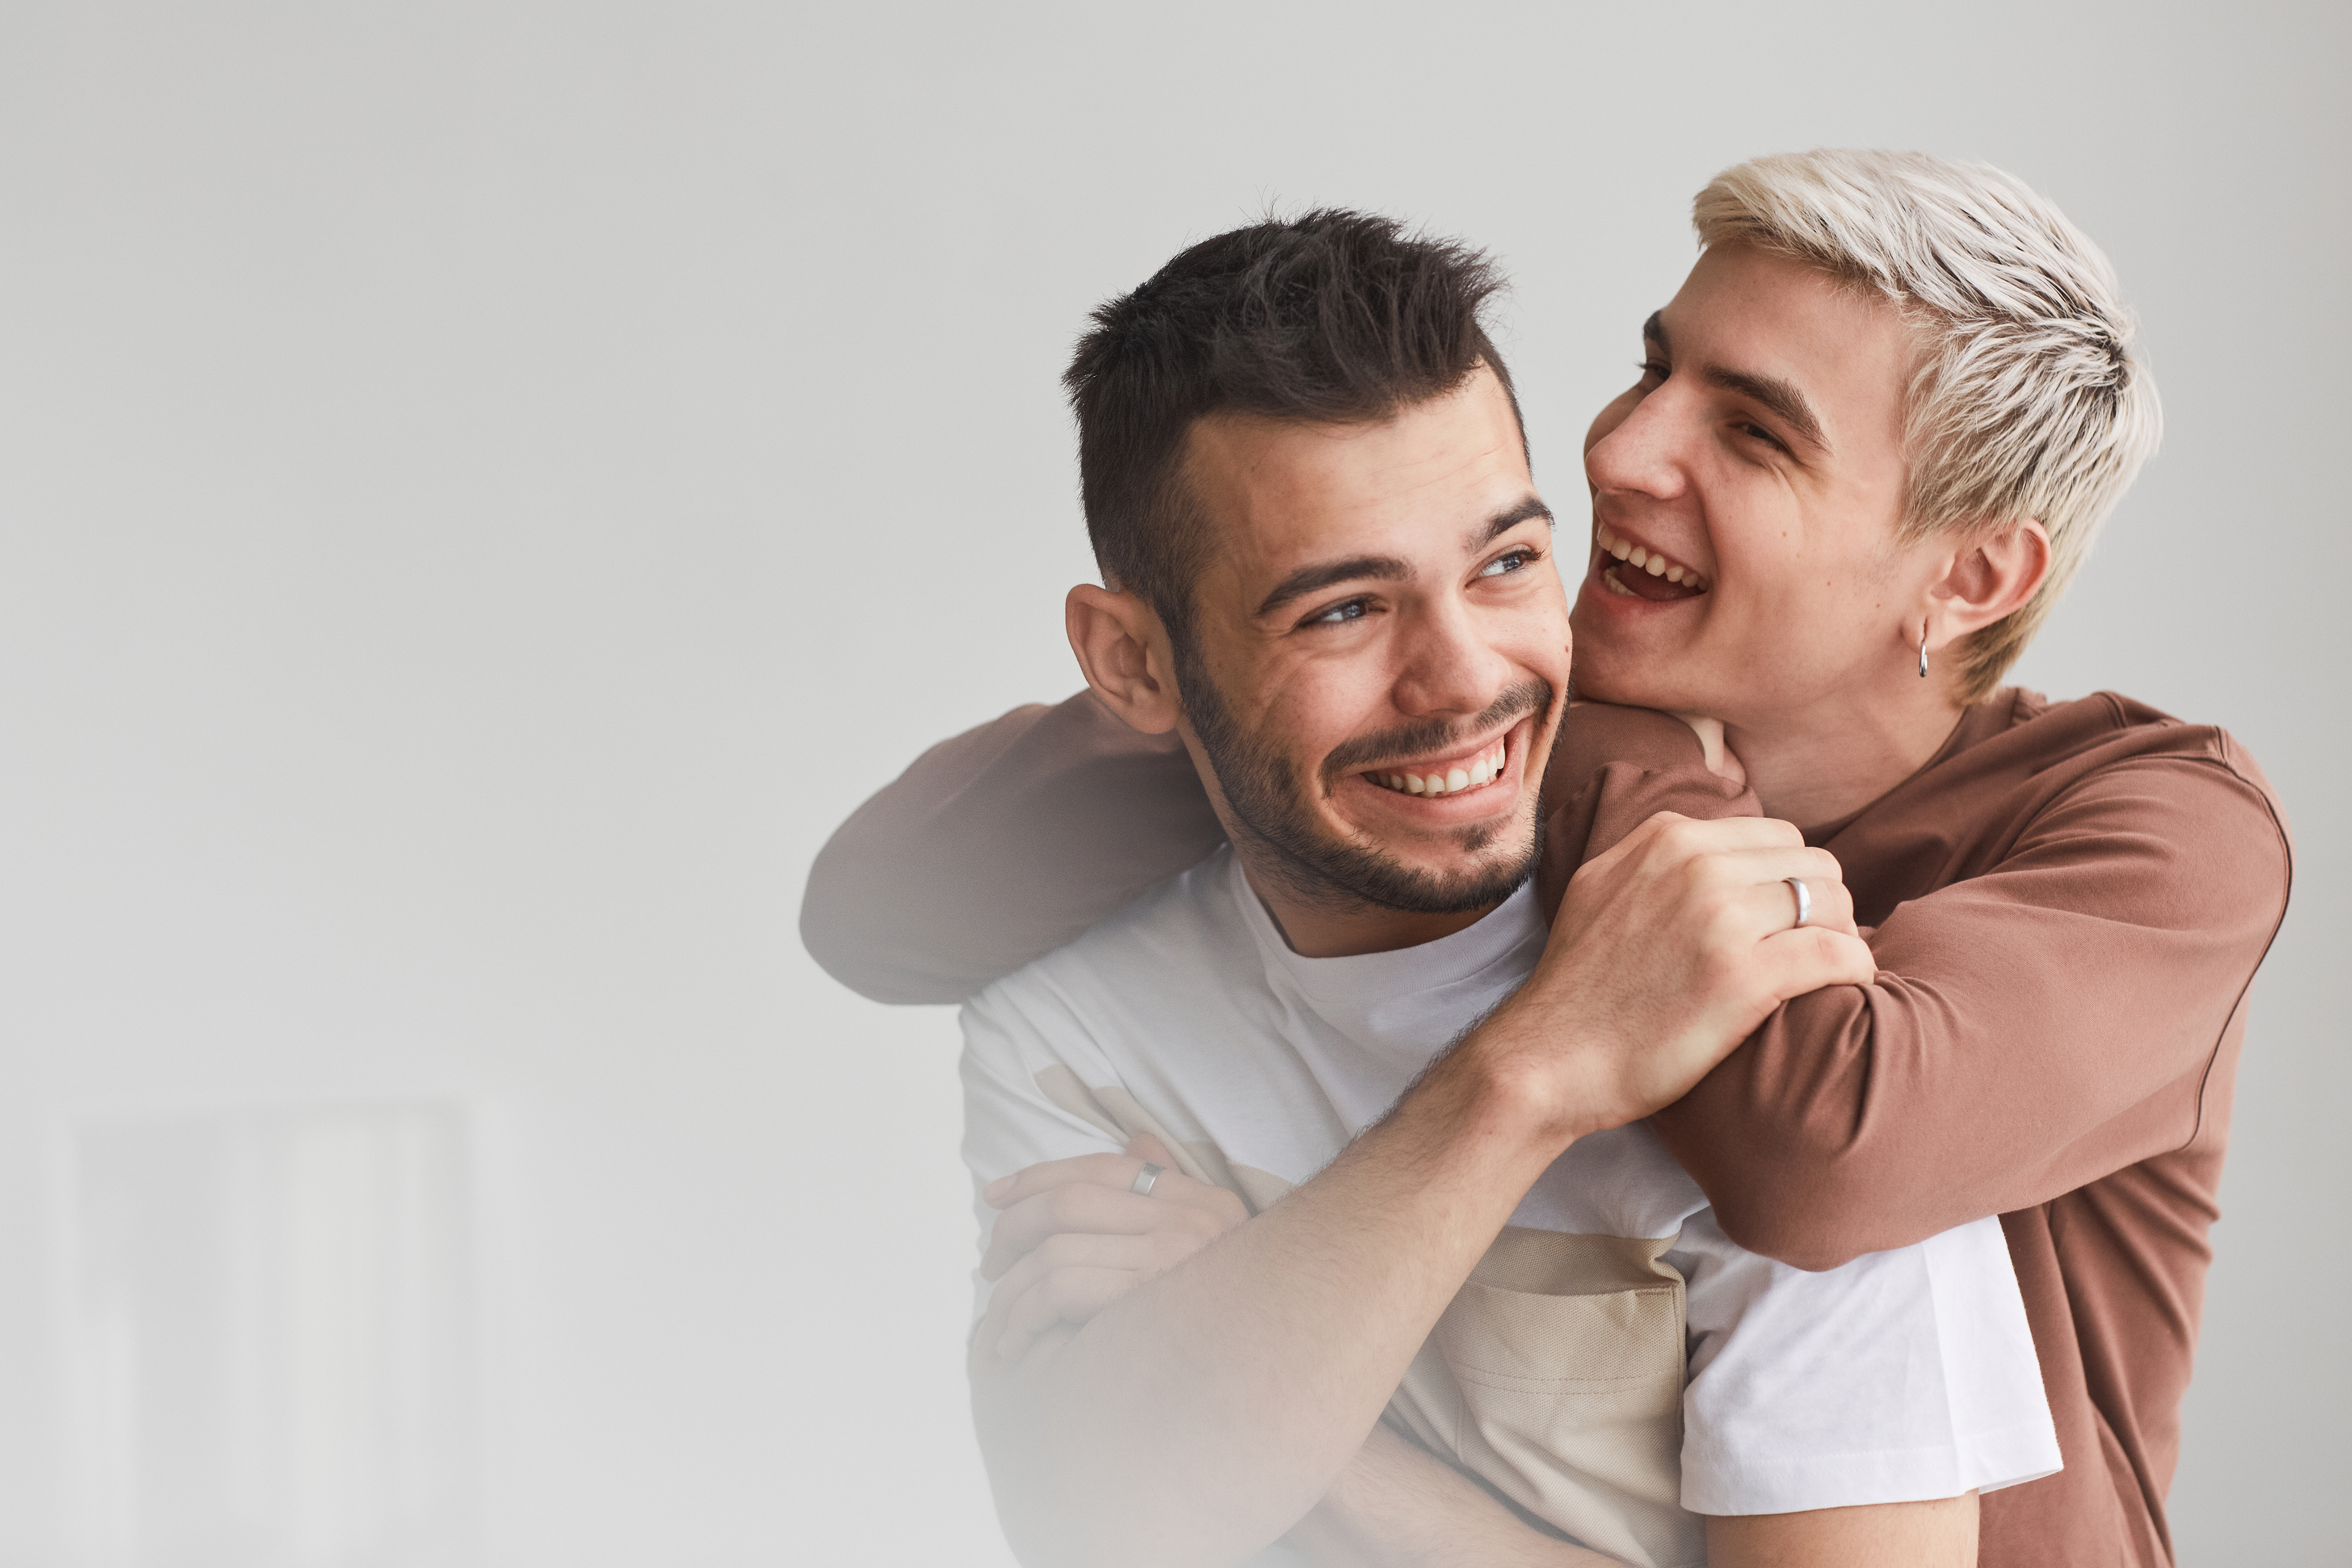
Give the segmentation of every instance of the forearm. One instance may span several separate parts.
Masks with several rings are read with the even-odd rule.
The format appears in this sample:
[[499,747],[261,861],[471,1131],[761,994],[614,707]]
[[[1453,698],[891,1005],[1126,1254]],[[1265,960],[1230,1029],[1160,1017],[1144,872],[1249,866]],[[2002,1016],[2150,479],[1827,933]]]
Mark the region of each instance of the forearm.
[[1474,1051],[1450,1058],[1382,1123],[1364,1134],[1325,1172],[1258,1216],[1020,1364],[972,1360],[975,1412],[1007,1532],[1027,1563],[1185,1563],[1233,1562],[1278,1536],[1316,1504],[1357,1452],[1431,1328],[1532,1182],[1570,1141],[1483,1078]]
[[1363,1447],[1313,1510],[1283,1539],[1319,1568],[1610,1568],[1615,1561],[1531,1525],[1479,1483],[1381,1423],[1375,1426]]
[[1173,739],[1137,733],[1085,692],[1050,708],[1030,705],[932,748],[838,827],[810,868],[800,924],[804,947],[839,982],[880,1002],[956,1002],[1065,942],[1152,883],[1197,861],[1223,838],[1190,760]]
[[2226,781],[2192,773],[2189,779],[2124,769],[2047,810],[1996,865],[1896,906],[1870,938],[1880,973],[1871,985],[1796,997],[1654,1125],[1708,1194],[1726,1230],[1745,1247],[1802,1268],[1832,1268],[1864,1253],[1908,1245],[1962,1222],[2035,1205],[2187,1142],[2199,1129],[2209,1068],[2284,910],[2286,844],[2265,811]]

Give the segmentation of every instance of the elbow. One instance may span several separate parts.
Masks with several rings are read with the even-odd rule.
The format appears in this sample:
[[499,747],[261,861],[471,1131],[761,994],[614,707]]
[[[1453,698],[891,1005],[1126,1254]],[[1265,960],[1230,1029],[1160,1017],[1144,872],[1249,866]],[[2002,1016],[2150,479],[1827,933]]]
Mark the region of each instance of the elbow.
[[834,912],[822,908],[814,889],[803,907],[799,929],[803,951],[835,982],[870,1000],[887,1004],[956,1004],[965,999],[967,988],[896,965],[876,956],[875,950],[883,945],[854,923],[834,918]]
[[1865,1254],[1905,1245],[1924,1237],[1891,1235],[1885,1223],[1889,1214],[1888,1198],[1882,1186],[1864,1191],[1829,1173],[1817,1173],[1816,1179],[1775,1188],[1761,1184],[1748,1187],[1731,1200],[1714,1203],[1716,1219],[1727,1236],[1742,1247],[1803,1271],[1822,1272],[1840,1268]]
[[891,961],[893,952],[906,951],[908,931],[919,936],[920,910],[911,900],[890,898],[891,879],[869,865],[862,877],[837,863],[838,837],[821,852],[808,875],[797,924],[803,951],[834,980],[870,1000],[889,1004],[954,1004],[978,987],[961,984],[957,977],[928,973],[919,967]]

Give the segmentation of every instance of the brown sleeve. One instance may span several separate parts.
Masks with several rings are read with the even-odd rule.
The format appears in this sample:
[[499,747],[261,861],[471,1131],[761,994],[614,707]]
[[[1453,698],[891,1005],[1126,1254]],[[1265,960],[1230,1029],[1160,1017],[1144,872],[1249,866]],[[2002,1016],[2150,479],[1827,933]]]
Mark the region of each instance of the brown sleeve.
[[800,915],[806,949],[835,979],[879,1002],[954,1003],[1068,941],[1151,883],[1195,863],[1223,839],[1192,764],[1176,736],[1145,736],[1128,726],[1087,691],[1053,707],[1032,704],[932,748],[837,828],[813,863]]
[[1570,879],[1584,862],[1605,852],[1652,816],[1665,811],[1701,819],[1761,814],[1755,793],[1717,775],[1706,767],[1699,739],[1686,724],[1667,713],[1591,702],[1573,705],[1564,719],[1543,784],[1548,815],[1538,893],[1547,919],[1556,909]]
[[1994,868],[1896,907],[1869,938],[1881,971],[1872,985],[1831,987],[1791,1001],[1683,1100],[1654,1117],[1655,1130],[1709,1196],[1727,1232],[1748,1248],[1809,1269],[1836,1267],[1864,1253],[1912,1244],[1958,1224],[2042,1203],[2187,1142],[2196,1134],[2206,1071],[2284,913],[2289,870],[2285,832],[2263,792],[2218,761],[2146,756],[2095,773],[2035,816]]

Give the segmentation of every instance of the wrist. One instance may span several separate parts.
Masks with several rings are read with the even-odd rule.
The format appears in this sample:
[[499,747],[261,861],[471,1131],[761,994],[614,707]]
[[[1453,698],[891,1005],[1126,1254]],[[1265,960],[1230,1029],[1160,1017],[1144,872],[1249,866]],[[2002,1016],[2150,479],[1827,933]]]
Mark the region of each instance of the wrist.
[[1467,1132],[1546,1151],[1553,1159],[1577,1139],[1610,1125],[1589,1054],[1554,1020],[1507,1002],[1451,1051],[1440,1066],[1454,1076]]

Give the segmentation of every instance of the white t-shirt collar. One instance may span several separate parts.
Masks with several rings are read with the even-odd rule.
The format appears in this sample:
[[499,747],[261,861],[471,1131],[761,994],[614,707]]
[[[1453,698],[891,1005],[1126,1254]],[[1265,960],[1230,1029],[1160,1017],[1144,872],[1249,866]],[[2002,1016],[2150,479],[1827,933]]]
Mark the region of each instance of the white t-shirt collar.
[[1290,947],[1247,879],[1237,854],[1228,867],[1229,888],[1271,974],[1282,973],[1305,1001],[1345,1032],[1357,1034],[1346,1018],[1386,1011],[1385,1005],[1408,996],[1442,993],[1457,985],[1492,980],[1488,973],[1506,963],[1525,971],[1548,933],[1537,908],[1533,880],[1524,883],[1499,906],[1464,930],[1425,943],[1379,952],[1328,958],[1302,957]]

